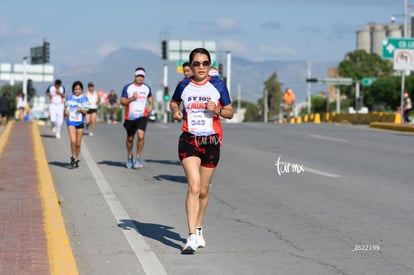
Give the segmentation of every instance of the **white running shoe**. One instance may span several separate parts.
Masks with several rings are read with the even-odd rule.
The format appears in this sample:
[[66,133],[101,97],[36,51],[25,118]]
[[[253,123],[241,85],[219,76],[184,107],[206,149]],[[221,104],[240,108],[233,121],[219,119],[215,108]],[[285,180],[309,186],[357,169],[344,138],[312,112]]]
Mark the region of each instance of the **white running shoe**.
[[185,245],[183,249],[183,253],[194,253],[197,249],[197,241],[196,234],[190,234],[190,235],[187,239],[186,245]]
[[206,243],[203,237],[202,227],[197,227],[196,230],[196,235],[197,247],[200,248],[204,248],[206,245]]
[[139,169],[143,167],[143,164],[141,160],[139,159],[141,158],[136,157],[135,160],[134,167],[135,169]]
[[94,133],[93,132],[89,132],[89,136],[92,136],[90,137],[94,136]]
[[60,133],[58,131],[56,134],[56,139],[60,139],[61,137]]

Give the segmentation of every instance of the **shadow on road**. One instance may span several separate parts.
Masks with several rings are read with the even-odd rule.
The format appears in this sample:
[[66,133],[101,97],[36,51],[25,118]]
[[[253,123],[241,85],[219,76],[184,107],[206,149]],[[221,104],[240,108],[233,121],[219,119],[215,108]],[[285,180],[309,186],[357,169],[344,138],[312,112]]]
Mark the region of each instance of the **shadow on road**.
[[157,163],[171,165],[180,165],[180,162],[177,160],[160,160],[154,159],[156,160],[152,159],[145,159],[145,162],[152,163]]
[[97,164],[107,165],[110,166],[121,167],[125,167],[125,162],[113,161],[108,160],[104,160],[104,161],[97,162]]
[[63,162],[53,161],[49,162],[49,165],[51,165],[64,168],[70,168],[70,160],[67,161],[69,162]]
[[187,182],[187,180],[185,176],[181,176],[165,175],[157,175],[159,176],[154,176],[153,178],[159,181],[166,180],[179,183],[186,184]]
[[186,239],[182,238],[178,233],[170,230],[175,228],[173,227],[159,224],[147,223],[143,223],[133,220],[125,219],[127,220],[121,220],[117,226],[125,230],[130,230],[132,229],[137,231],[141,235],[158,241],[166,245],[180,250],[182,249],[182,245],[175,242],[185,243]]
[[51,138],[56,139],[56,135],[48,134],[41,134],[41,137],[44,138]]

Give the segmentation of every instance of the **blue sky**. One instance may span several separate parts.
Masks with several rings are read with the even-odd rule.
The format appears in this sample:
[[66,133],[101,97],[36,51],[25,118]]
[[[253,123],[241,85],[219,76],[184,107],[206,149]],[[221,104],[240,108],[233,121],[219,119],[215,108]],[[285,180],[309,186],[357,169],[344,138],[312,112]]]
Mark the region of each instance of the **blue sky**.
[[160,43],[162,35],[167,34],[170,40],[197,40],[216,41],[218,51],[229,51],[234,55],[255,61],[270,60],[302,60],[332,62],[340,62],[346,52],[355,50],[356,40],[356,30],[364,27],[367,22],[388,23],[392,15],[397,15],[397,22],[402,22],[403,0],[221,0],[199,1],[180,0],[172,1],[153,0],[141,1],[122,0],[118,1],[72,0],[68,1],[50,0],[31,1],[23,0],[0,0],[0,63],[21,63],[22,57],[29,55],[31,47],[40,46],[45,38],[51,43],[51,63],[57,66],[61,64],[81,64],[99,61],[110,52],[123,47],[144,48],[160,54]]

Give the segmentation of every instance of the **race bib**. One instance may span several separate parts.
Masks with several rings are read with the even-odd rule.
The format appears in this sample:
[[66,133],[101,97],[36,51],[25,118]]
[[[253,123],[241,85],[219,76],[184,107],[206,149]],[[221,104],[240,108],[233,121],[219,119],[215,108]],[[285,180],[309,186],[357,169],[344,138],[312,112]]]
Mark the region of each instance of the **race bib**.
[[75,106],[72,106],[74,107],[70,107],[69,114],[69,120],[72,122],[81,122],[82,120],[82,114],[77,108],[79,107]]
[[203,113],[208,111],[200,111],[198,112],[189,112],[187,118],[187,120],[189,132],[194,133],[202,133],[202,134],[213,131],[212,130],[212,125],[213,119],[208,116],[208,114]]

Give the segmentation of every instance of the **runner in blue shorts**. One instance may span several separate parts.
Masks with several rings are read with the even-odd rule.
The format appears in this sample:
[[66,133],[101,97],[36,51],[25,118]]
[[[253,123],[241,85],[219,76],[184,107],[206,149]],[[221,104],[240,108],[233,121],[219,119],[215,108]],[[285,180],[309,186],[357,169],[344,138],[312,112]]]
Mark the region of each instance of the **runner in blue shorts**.
[[79,158],[82,138],[84,129],[85,117],[88,111],[89,102],[87,96],[83,95],[83,84],[79,81],[75,81],[72,86],[72,94],[66,97],[65,104],[65,108],[66,122],[71,143],[71,151],[72,155],[70,161],[71,168],[75,168],[79,167]]

